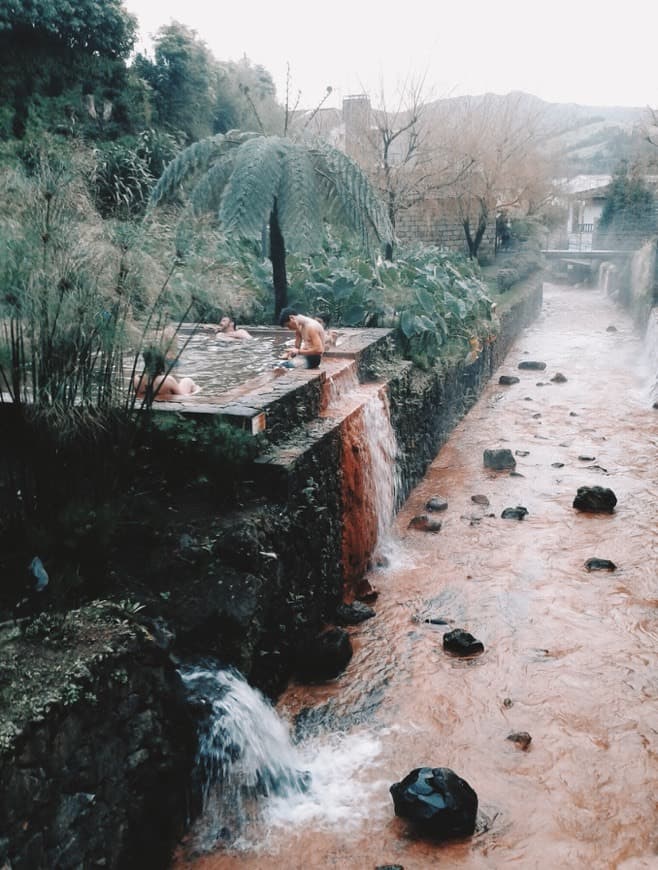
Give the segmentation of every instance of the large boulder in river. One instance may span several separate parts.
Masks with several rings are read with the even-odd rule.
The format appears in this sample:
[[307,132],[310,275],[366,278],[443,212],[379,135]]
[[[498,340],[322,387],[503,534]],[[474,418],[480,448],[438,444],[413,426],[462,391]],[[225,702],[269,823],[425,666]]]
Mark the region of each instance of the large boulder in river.
[[337,677],[345,668],[351,659],[353,652],[350,637],[347,631],[342,628],[331,628],[313,637],[300,647],[297,654],[296,671],[298,677],[305,682],[322,682]]
[[577,493],[572,506],[580,511],[604,513],[613,513],[617,500],[616,496],[612,490],[608,488],[599,486],[583,486],[578,488]]
[[510,449],[506,448],[498,449],[485,449],[483,455],[483,459],[485,467],[495,470],[504,470],[516,467],[516,461]]
[[468,783],[448,768],[435,768],[423,767],[412,770],[402,781],[393,784],[390,788],[396,815],[411,820],[422,834],[441,839],[470,836],[475,830],[478,802],[477,794]]

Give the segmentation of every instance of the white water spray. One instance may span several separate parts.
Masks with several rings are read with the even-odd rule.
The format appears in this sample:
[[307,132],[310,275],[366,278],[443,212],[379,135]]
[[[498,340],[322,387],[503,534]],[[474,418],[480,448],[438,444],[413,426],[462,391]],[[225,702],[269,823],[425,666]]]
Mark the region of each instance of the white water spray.
[[396,461],[398,452],[397,440],[391,423],[388,398],[384,389],[381,389],[363,405],[365,439],[370,458],[368,474],[377,520],[377,542],[373,562],[381,561],[388,562],[394,545],[391,536],[391,525],[395,514],[397,497],[399,490],[399,478]]
[[359,784],[359,772],[369,767],[380,752],[380,742],[372,734],[322,736],[297,747],[292,744],[287,724],[279,717],[270,702],[257,690],[251,687],[237,671],[206,666],[182,668],[181,675],[192,701],[205,710],[199,728],[196,776],[200,777],[203,794],[202,813],[192,829],[190,840],[195,849],[206,852],[222,844],[234,849],[257,848],[262,836],[250,843],[250,828],[256,823],[264,824],[270,830],[312,824],[316,827],[347,827],[360,824],[372,811],[364,796],[378,786]]

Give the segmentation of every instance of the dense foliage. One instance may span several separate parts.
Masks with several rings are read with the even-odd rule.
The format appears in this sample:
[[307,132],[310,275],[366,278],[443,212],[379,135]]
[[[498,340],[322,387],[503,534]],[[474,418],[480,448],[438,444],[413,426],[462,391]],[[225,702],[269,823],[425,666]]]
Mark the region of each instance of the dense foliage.
[[656,231],[656,208],[653,194],[637,169],[623,162],[617,168],[612,178],[598,226],[598,230],[607,234],[610,239],[622,243],[625,235],[634,242],[639,238],[647,237]]

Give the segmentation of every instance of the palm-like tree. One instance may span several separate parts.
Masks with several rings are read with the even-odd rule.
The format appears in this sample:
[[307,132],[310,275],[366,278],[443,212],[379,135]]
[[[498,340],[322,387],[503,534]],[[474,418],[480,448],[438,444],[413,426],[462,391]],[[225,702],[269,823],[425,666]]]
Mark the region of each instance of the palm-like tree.
[[265,226],[269,233],[269,257],[272,264],[275,318],[287,303],[286,250],[307,253],[318,251],[322,245],[324,222],[341,223],[354,231],[367,251],[390,244],[393,239],[393,231],[385,209],[365,174],[350,157],[320,140],[305,144],[281,137],[231,131],[198,141],[182,151],[168,166],[156,185],[151,196],[151,207],[171,197],[189,184],[190,207],[195,214],[215,212],[220,226],[228,237],[261,240]]

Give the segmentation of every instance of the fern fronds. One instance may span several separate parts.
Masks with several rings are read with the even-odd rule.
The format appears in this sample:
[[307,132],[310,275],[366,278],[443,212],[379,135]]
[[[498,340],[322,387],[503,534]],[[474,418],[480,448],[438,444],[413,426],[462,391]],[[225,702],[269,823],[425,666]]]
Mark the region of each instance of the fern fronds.
[[340,214],[348,225],[359,235],[365,247],[370,249],[373,239],[382,244],[393,241],[393,230],[385,208],[371,183],[356,162],[342,152],[337,150],[318,140],[312,147],[319,183],[334,215]]
[[245,238],[260,238],[262,228],[268,221],[279,191],[279,184],[282,172],[282,154],[284,149],[283,140],[277,137],[261,137],[244,142],[236,154],[232,173],[224,190],[219,209],[220,222],[229,234],[233,232]]
[[277,210],[278,218],[284,237],[291,248],[302,253],[309,253],[321,249],[323,235],[322,212],[318,185],[313,165],[307,147],[288,141],[283,156],[282,173],[277,200]]
[[234,166],[234,152],[222,156],[209,169],[194,188],[190,196],[191,207],[195,216],[199,216],[204,213],[218,210],[223,192]]

